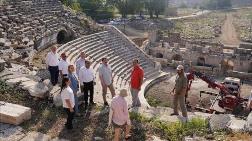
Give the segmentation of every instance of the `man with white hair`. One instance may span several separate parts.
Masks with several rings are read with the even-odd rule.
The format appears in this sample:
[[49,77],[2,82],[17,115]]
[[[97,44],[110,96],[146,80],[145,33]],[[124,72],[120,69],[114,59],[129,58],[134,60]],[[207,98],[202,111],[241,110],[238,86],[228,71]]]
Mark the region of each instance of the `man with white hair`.
[[46,60],[46,64],[48,71],[49,69],[50,75],[50,80],[53,86],[54,86],[58,83],[59,69],[58,67],[59,63],[59,57],[57,53],[57,48],[56,46],[52,46],[51,51],[47,54],[46,58],[45,62]]
[[175,91],[174,98],[174,102],[173,100],[174,108],[173,106],[174,110],[174,113],[170,114],[173,115],[179,115],[178,110],[178,102],[180,105],[181,110],[183,117],[186,119],[184,120],[188,120],[187,111],[185,101],[185,97],[187,89],[188,82],[187,79],[186,74],[184,72],[184,67],[182,65],[178,65],[177,70],[177,76],[175,82],[175,86],[173,90],[172,89],[173,94]]

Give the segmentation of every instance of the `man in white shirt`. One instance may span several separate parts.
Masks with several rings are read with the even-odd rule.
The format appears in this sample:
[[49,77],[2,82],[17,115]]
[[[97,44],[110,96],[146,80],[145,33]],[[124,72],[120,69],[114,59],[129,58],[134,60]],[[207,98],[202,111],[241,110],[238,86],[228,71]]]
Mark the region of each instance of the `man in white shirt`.
[[106,58],[102,58],[102,63],[99,68],[99,75],[102,87],[102,91],[104,104],[106,106],[108,106],[107,100],[106,99],[107,89],[108,87],[110,91],[113,98],[115,95],[115,90],[113,84],[113,80],[111,67],[108,64],[108,59]]
[[76,71],[78,78],[79,76],[79,72],[81,68],[81,67],[85,66],[85,58],[87,57],[85,53],[83,52],[80,53],[80,57],[76,62]]
[[57,49],[56,46],[54,46],[50,49],[52,50],[47,54],[46,58],[46,62],[47,68],[48,69],[50,73],[50,78],[51,76],[50,80],[53,86],[55,86],[58,82],[59,71],[58,64],[59,66],[59,61],[58,54],[56,52]]
[[84,87],[83,90],[84,94],[85,108],[86,109],[88,105],[88,93],[90,93],[89,104],[89,105],[93,105],[95,104],[93,100],[94,88],[94,73],[92,69],[90,68],[91,62],[88,60],[85,61],[85,66],[83,66],[80,70],[79,75],[80,83],[82,83]]
[[69,63],[66,61],[67,59],[66,53],[62,53],[61,55],[61,59],[58,66],[59,66],[59,70],[61,78],[67,77],[68,73],[68,69]]
[[[76,61],[76,73],[79,79],[80,79],[79,74],[81,68],[84,67],[85,67],[85,58],[88,56],[83,52],[81,52],[80,55],[79,59]],[[83,91],[84,88],[83,83],[80,83],[80,87],[81,93],[85,93]]]

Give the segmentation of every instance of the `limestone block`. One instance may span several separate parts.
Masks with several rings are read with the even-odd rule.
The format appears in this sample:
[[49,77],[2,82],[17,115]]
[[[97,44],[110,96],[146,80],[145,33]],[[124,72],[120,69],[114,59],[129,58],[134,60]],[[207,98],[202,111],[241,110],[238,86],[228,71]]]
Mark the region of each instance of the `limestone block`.
[[15,124],[13,125],[18,125],[25,121],[25,120],[29,120],[31,117],[31,108],[22,106],[20,105],[10,103],[6,103],[2,101],[0,101],[0,122],[4,123]]
[[226,114],[221,114],[217,115],[212,115],[209,120],[210,129],[213,131],[225,129],[230,121],[231,119],[230,115]]
[[229,122],[227,126],[228,128],[234,132],[239,132],[243,131],[244,127],[245,127],[246,121],[244,120],[233,118],[229,121]]
[[0,38],[0,46],[4,46],[6,41],[4,38]]
[[28,82],[24,82],[20,85],[24,86],[21,88],[29,91],[28,92],[30,93],[31,97],[32,96],[40,98],[44,98],[44,97],[48,96],[48,90],[49,90],[47,86],[44,83],[32,81],[26,81]]
[[252,113],[251,111],[247,118],[245,125],[245,130],[251,132],[252,132]]
[[11,124],[0,123],[0,140],[3,141],[16,141],[22,139],[25,135],[22,128],[19,126],[9,125]]
[[19,141],[50,141],[51,137],[48,135],[43,134],[39,132],[30,132],[26,135],[28,136],[26,136],[21,140]]
[[50,93],[50,95],[54,96],[53,97],[53,101],[54,105],[58,107],[61,106],[62,106],[62,101],[60,93],[60,89],[57,89],[57,91],[54,87],[53,89]]
[[13,85],[19,82],[23,82],[28,81],[31,79],[24,77],[15,77],[17,78],[10,79],[5,82],[9,85]]

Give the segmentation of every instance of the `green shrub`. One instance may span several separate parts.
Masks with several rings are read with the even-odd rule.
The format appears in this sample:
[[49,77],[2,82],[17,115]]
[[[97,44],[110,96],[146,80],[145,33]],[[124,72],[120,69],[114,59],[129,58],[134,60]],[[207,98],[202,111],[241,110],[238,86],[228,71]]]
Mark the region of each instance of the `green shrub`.
[[171,141],[175,141],[182,140],[183,137],[191,135],[196,134],[201,136],[207,133],[207,122],[203,119],[197,118],[193,118],[193,119],[187,122],[188,123],[176,122],[166,122],[155,120],[157,121],[152,121],[152,123],[157,130],[159,130],[164,134],[165,138],[171,140]]
[[152,97],[146,97],[146,98],[148,102],[151,106],[156,107],[159,105],[160,101]]
[[149,118],[147,118],[140,114],[139,113],[131,112],[130,115],[131,120],[134,120],[138,122],[139,123],[146,123],[150,124],[150,125],[156,133],[160,134],[166,139],[173,141],[178,141],[182,140],[183,137],[186,136],[194,135],[195,134],[199,136],[205,136],[208,131],[207,127],[207,123],[204,119],[198,118],[194,118],[187,122],[188,123],[176,122],[166,122],[158,120],[157,117]]

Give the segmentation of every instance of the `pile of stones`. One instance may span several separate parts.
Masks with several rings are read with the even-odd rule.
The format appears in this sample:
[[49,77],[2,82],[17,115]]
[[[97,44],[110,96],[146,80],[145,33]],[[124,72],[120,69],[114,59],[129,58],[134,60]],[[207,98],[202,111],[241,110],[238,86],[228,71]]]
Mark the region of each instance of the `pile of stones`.
[[8,56],[13,56],[13,52],[14,53],[18,54],[18,59],[22,60],[33,54],[33,50],[39,43],[42,39],[55,34],[63,27],[67,28],[73,32],[73,38],[88,34],[96,31],[92,29],[92,25],[87,18],[83,15],[74,13],[72,10],[65,8],[61,2],[57,0],[42,0],[38,1],[30,0],[22,1],[24,0],[9,0],[0,5],[0,54],[5,55],[5,58],[10,59]]

